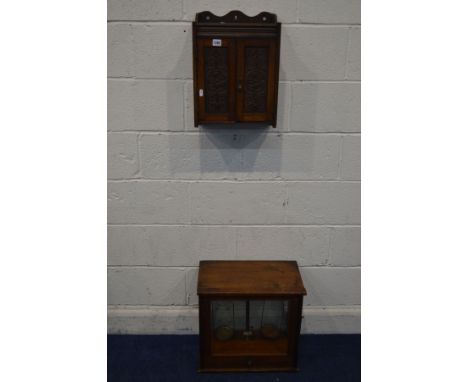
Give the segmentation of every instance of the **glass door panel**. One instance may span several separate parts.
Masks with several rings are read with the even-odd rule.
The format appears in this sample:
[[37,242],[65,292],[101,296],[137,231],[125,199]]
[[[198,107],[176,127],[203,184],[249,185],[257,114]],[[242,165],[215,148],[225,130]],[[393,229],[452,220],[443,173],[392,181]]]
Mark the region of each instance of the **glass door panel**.
[[251,300],[216,300],[212,302],[212,341],[211,346],[213,355],[286,355],[288,351],[288,300],[263,300],[253,299]]
[[234,122],[235,117],[235,44],[231,39],[201,39],[197,41],[199,58],[198,61],[198,82],[195,96],[198,98],[198,105],[200,117],[200,122],[221,121]]
[[238,53],[237,68],[238,73],[237,84],[238,97],[237,106],[237,115],[239,121],[252,122],[269,120],[273,120],[273,106],[275,102],[276,87],[275,83],[276,69],[275,63],[276,51],[276,45],[274,39],[244,39],[237,42]]

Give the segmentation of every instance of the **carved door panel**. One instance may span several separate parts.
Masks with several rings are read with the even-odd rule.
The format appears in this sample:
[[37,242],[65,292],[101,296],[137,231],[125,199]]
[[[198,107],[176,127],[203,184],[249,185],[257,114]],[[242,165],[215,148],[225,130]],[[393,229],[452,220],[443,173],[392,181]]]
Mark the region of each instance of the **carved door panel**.
[[275,66],[276,60],[276,44],[274,39],[244,39],[237,42],[237,120],[245,122],[268,121],[274,121],[274,107],[276,96],[276,79],[277,71]]
[[235,42],[230,39],[209,39],[202,39],[197,41],[198,61],[197,73],[198,81],[195,90],[199,93],[195,95],[198,100],[198,106],[200,123],[207,122],[235,122],[235,94],[233,90],[235,87]]

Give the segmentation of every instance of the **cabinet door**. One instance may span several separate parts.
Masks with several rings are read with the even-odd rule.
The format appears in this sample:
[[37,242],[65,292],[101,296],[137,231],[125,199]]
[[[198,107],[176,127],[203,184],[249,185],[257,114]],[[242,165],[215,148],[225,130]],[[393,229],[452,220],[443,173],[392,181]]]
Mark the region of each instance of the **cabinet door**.
[[295,355],[291,338],[291,330],[296,312],[290,310],[291,300],[285,299],[268,299],[252,297],[245,299],[231,298],[208,300],[200,299],[201,370],[206,371],[271,371],[275,370],[290,371],[295,369]]
[[237,117],[239,121],[248,122],[269,121],[275,125],[274,106],[276,102],[277,92],[277,47],[275,39],[243,39],[238,41],[237,72]]
[[197,73],[197,82],[195,85],[195,97],[198,97],[198,111],[199,123],[212,122],[235,122],[235,42],[230,39],[202,39],[197,41],[198,62]]

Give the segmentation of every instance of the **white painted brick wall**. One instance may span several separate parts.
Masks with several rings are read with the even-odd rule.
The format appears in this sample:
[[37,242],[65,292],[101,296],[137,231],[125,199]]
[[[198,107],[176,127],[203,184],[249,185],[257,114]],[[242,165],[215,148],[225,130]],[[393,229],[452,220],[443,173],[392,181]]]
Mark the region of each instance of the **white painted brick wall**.
[[360,266],[360,255],[361,249],[360,230],[360,226],[342,226],[340,227],[334,227],[330,228],[330,236],[329,259],[328,263],[331,265],[342,266]]
[[284,25],[282,29],[281,51],[280,62],[280,79],[285,80],[344,80],[346,69],[346,60],[348,40],[348,28],[330,26],[296,25]]
[[330,24],[360,24],[360,0],[298,0],[298,21],[305,23]]
[[113,20],[180,20],[182,16],[182,0],[140,0],[136,1],[126,0],[108,0],[108,19]]
[[133,44],[133,34],[134,26],[131,24],[128,23],[124,24],[108,24],[107,36],[108,42],[107,52],[108,76],[111,77],[130,77],[135,75],[135,58]]
[[108,79],[108,110],[109,130],[118,131],[184,131],[183,104],[179,101],[182,99],[184,82],[180,81],[156,80],[134,80],[130,79],[126,80]]
[[337,179],[339,175],[341,142],[338,135],[310,135],[306,136],[294,135],[269,134],[261,130],[228,132],[224,131],[212,131],[208,133],[179,135],[157,134],[144,134],[140,135],[141,175],[146,179],[250,179],[254,180],[293,179],[305,180]]
[[203,182],[201,183],[192,183],[190,189],[191,203],[191,219],[192,223],[201,224],[282,224],[285,220],[285,213],[287,205],[287,197],[285,184],[282,182],[267,182],[263,183],[251,182]]
[[305,288],[310,292],[304,299],[304,304],[317,306],[360,305],[360,267],[303,267],[301,270],[302,277],[305,284]]
[[148,24],[123,22],[109,23],[108,32],[109,47],[108,64],[108,74],[112,77],[129,77],[163,79],[191,78],[192,73],[191,36],[191,25],[187,22],[183,22]]
[[360,83],[354,83],[342,82],[340,83],[293,83],[292,88],[292,102],[290,127],[291,131],[304,132],[360,132]]
[[343,136],[342,157],[342,166],[341,175],[342,179],[351,180],[360,180],[360,136]]
[[108,179],[131,178],[136,177],[139,169],[138,150],[138,135],[125,133],[123,134],[108,134],[108,154],[107,152],[108,175]]
[[[294,23],[297,18],[295,6],[292,6],[291,2],[286,0],[258,0],[254,1],[246,0],[240,0],[240,9],[244,9],[247,14],[252,16],[264,11],[275,13],[278,15],[279,22],[286,23]],[[187,2],[191,0],[185,0]]]
[[138,267],[111,267],[108,271],[108,303],[111,305],[184,305],[186,302],[185,289],[185,277],[186,271],[182,268],[160,268]]
[[197,286],[198,274],[198,268],[193,268],[188,270],[186,277],[187,297],[187,304],[192,306],[198,304]]
[[296,260],[300,266],[306,266],[323,265],[327,262],[329,247],[330,236],[329,228],[321,226],[312,226],[294,227],[286,226],[280,227],[275,226],[271,227],[237,227],[237,254],[236,258],[246,260],[250,259],[253,257],[260,260]]
[[236,258],[236,248],[237,236],[236,227],[228,226],[201,226],[178,225],[174,226],[110,226],[108,230],[108,265],[169,266],[198,266],[200,260],[221,259],[227,260]]
[[349,29],[348,45],[347,62],[347,66],[346,79],[353,80],[360,80],[360,61],[361,51],[360,28],[354,27]]
[[232,0],[228,1],[220,0],[184,0],[184,16],[186,20],[193,21],[196,13],[203,11],[209,11],[220,16],[232,10],[236,9],[240,9],[240,0]]
[[108,222],[122,224],[135,224],[141,223],[145,224],[158,223],[166,224],[183,223],[190,223],[189,194],[189,184],[182,182],[169,182],[126,181],[122,182],[110,182],[108,186]]
[[360,224],[360,184],[356,182],[350,183],[338,182],[305,182],[295,183],[291,182],[286,184],[288,198],[286,212],[286,223],[293,224]]
[[[298,261],[309,295],[305,298],[303,331],[318,333],[356,333],[360,329],[360,0],[138,0],[108,0],[108,222],[108,277],[109,333],[196,333],[198,329],[196,288],[199,260],[206,259],[293,259]],[[274,12],[283,23],[277,129],[247,129],[240,127],[193,128],[192,58],[191,23],[197,11],[209,10],[220,16],[235,8],[253,16],[262,11]]]

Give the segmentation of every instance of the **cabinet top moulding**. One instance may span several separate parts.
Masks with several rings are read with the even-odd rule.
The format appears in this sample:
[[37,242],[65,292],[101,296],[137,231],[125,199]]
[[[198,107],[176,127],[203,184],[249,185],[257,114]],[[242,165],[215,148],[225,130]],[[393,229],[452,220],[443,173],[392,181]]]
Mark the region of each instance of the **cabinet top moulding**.
[[215,37],[219,36],[228,37],[240,37],[247,38],[251,37],[255,38],[260,37],[275,37],[281,24],[277,22],[277,15],[266,12],[262,12],[255,16],[250,17],[239,11],[235,10],[230,12],[223,16],[217,16],[208,11],[201,12],[196,14],[195,22],[192,23],[197,30],[198,37]]
[[262,12],[255,16],[250,17],[242,12],[237,10],[233,10],[223,16],[218,16],[208,11],[200,12],[196,14],[195,23],[199,25],[217,25],[222,24],[227,26],[232,25],[236,25],[236,26],[245,24],[250,25],[262,26],[269,25],[273,25],[273,26],[278,24],[276,15],[268,12]]

